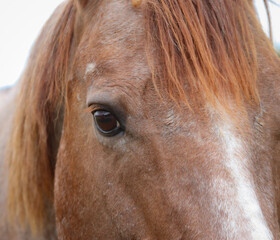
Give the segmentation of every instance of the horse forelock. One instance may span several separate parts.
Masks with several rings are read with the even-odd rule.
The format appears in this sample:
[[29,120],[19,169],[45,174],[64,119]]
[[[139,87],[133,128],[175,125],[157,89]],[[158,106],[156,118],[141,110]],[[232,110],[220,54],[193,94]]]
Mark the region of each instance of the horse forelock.
[[[198,106],[211,104],[216,107],[220,104],[230,114],[234,115],[237,106],[241,111],[245,110],[245,103],[258,104],[259,100],[257,85],[257,56],[254,37],[255,31],[260,30],[252,1],[231,1],[223,0],[219,1],[181,0],[174,1],[162,0],[158,1],[152,0],[147,0],[144,5],[146,19],[148,60],[152,71],[154,84],[157,89],[162,88],[167,90],[171,98],[178,102],[184,102],[190,106]],[[233,102],[236,106],[233,109],[229,104]]]
[[46,227],[46,222],[49,217],[47,211],[52,208],[53,196],[54,161],[53,150],[53,137],[52,135],[55,130],[58,116],[61,112],[64,102],[64,91],[70,57],[70,50],[73,36],[75,12],[72,1],[63,4],[57,9],[44,28],[37,41],[32,51],[27,67],[20,83],[21,89],[18,98],[17,103],[11,136],[7,150],[7,156],[9,164],[9,175],[8,206],[10,219],[12,223],[19,223],[25,227],[29,227],[34,234],[41,234],[42,230]]

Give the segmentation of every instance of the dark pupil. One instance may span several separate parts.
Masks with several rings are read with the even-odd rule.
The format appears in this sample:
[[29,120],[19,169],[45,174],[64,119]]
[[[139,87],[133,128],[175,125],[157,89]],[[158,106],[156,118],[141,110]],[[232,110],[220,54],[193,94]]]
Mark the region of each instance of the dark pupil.
[[107,111],[103,111],[99,110],[94,113],[94,117],[97,125],[100,130],[105,132],[109,132],[117,128],[118,127],[118,123],[116,119],[111,113]]

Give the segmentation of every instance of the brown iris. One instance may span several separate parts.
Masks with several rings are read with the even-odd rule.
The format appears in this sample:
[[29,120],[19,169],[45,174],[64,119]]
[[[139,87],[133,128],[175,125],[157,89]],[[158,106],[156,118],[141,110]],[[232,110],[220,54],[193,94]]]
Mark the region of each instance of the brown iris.
[[104,110],[97,110],[93,112],[94,121],[98,131],[104,135],[110,136],[114,136],[115,135],[121,131],[120,124],[116,118],[111,112]]

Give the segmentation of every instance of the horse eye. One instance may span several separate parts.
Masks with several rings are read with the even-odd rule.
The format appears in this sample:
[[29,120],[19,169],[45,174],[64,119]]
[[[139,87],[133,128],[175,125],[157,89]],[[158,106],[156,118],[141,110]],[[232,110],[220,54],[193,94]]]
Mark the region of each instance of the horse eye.
[[110,137],[114,136],[120,132],[122,131],[119,121],[116,118],[111,112],[104,110],[98,110],[93,112],[93,116],[95,124],[97,129],[102,135]]

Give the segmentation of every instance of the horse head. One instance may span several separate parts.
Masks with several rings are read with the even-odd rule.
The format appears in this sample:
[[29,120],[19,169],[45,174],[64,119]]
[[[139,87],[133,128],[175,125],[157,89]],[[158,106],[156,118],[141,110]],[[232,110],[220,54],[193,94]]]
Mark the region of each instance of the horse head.
[[[25,143],[18,144],[23,162],[19,163],[19,154],[12,152],[10,158],[17,168],[9,167],[16,174],[11,174],[10,207],[18,209],[23,222],[29,222],[33,230],[55,216],[58,239],[219,239],[279,239],[279,230],[277,212],[277,162],[279,150],[279,91],[279,61],[257,20],[252,1],[191,1],[145,0],[141,1],[115,0],[106,1],[92,0],[67,1],[59,8],[43,31],[34,49],[23,85],[27,82],[35,86],[31,94],[24,87],[20,96],[36,104],[19,107],[17,119],[21,119],[23,125],[14,133],[13,144],[26,136]],[[46,210],[53,207],[51,217],[46,217]],[[16,186],[19,181],[24,182],[23,187]],[[39,149],[33,146],[38,141]]]

